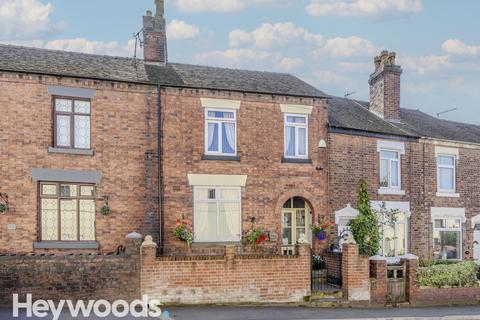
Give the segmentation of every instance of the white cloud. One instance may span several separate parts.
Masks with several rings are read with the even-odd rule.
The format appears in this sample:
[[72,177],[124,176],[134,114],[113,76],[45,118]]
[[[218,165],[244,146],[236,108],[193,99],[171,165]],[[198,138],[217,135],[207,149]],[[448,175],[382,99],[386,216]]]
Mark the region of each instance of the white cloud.
[[221,65],[231,67],[238,67],[242,66],[244,67],[252,63],[265,63],[269,61],[274,58],[279,59],[275,55],[267,51],[257,50],[246,48],[242,48],[240,49],[230,49],[222,51],[222,50],[201,53],[194,55],[194,62],[199,63],[205,63],[214,62],[215,65]]
[[387,13],[414,13],[422,11],[422,0],[312,0],[310,4],[306,7],[306,11],[309,15],[316,16],[336,15],[343,16],[369,16]]
[[402,57],[398,59],[398,63],[406,70],[410,72],[414,72],[420,75],[423,75],[439,71],[444,68],[450,66],[449,56],[446,55],[442,56],[432,55],[427,56],[413,57]]
[[63,27],[62,23],[55,24],[50,21],[50,15],[53,11],[53,7],[51,3],[44,4],[37,0],[0,0],[0,37],[8,39],[24,39],[35,38]]
[[242,10],[245,8],[245,0],[174,0],[174,4],[180,11],[189,13],[206,12],[232,12]]
[[[2,43],[16,45],[27,46],[46,49],[79,52],[93,54],[98,54],[118,56],[133,57],[134,53],[135,40],[133,39],[129,40],[126,44],[122,45],[115,41],[106,42],[100,41],[94,41],[81,38],[77,38],[73,39],[61,39],[49,41],[41,40],[24,40],[0,41]],[[136,52],[141,52],[141,50]]]
[[354,36],[350,37],[340,37],[329,39],[326,42],[324,46],[318,49],[313,52],[314,56],[318,57],[327,54],[335,58],[340,57],[344,57],[367,56],[365,55],[372,56],[375,52],[375,47],[371,41],[359,37]]
[[285,7],[290,5],[294,3],[294,0],[173,0],[174,5],[182,12],[187,13],[212,12],[222,12],[224,13],[240,11],[251,5],[255,6],[270,7]]
[[313,73],[314,79],[315,79],[317,83],[324,85],[341,84],[345,84],[348,82],[345,76],[344,76],[337,72],[329,70],[318,70]]
[[294,58],[284,57],[279,61],[278,66],[279,69],[286,72],[290,71],[302,65],[303,64],[303,60],[300,58]]
[[169,40],[182,40],[195,38],[199,34],[200,30],[197,26],[188,24],[184,21],[176,20],[172,20],[167,26],[167,36]]
[[305,29],[297,26],[293,22],[277,23],[275,24],[265,23],[256,29],[250,32],[238,29],[229,33],[229,43],[231,47],[238,47],[244,45],[253,44],[256,48],[265,49],[270,49],[276,47],[283,47],[290,46],[293,44],[307,43],[320,44],[322,40],[322,36],[317,34],[312,34]]
[[336,64],[342,69],[342,71],[353,73],[357,73],[368,74],[368,72],[373,72],[374,65],[373,64],[373,60],[372,63],[362,62],[350,62],[346,61],[348,62],[340,62]]
[[442,49],[447,53],[451,55],[468,56],[476,56],[480,54],[480,46],[476,46],[468,45],[461,41],[457,39],[447,39],[442,45]]

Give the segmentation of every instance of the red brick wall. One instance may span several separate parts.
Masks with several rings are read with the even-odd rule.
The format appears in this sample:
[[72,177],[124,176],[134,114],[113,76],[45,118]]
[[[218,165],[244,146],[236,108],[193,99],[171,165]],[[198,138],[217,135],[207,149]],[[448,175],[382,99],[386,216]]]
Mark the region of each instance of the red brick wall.
[[344,244],[342,252],[342,289],[344,298],[350,301],[370,301],[370,266],[368,257],[366,257],[359,255],[359,250],[357,244]]
[[370,264],[371,298],[371,303],[377,305],[385,305],[387,301],[387,265],[386,260],[370,260]]
[[470,219],[480,213],[480,205],[476,199],[480,198],[480,190],[476,187],[480,182],[480,169],[476,163],[480,157],[480,149],[476,149],[459,144],[453,147],[458,148],[460,153],[457,165],[456,181],[459,198],[453,198],[437,197],[437,173],[435,153],[435,147],[434,143],[405,142],[405,153],[401,158],[401,187],[407,193],[403,196],[393,195],[379,195],[379,156],[377,150],[377,141],[386,139],[330,133],[329,138],[329,170],[328,175],[329,187],[329,213],[334,220],[334,212],[345,207],[349,202],[356,208],[358,200],[358,183],[362,178],[368,182],[370,199],[377,201],[403,201],[410,202],[411,215],[409,228],[409,251],[424,258],[428,257],[432,254],[433,242],[431,216],[431,207],[465,208],[467,220],[464,225],[463,240],[463,259],[473,259],[473,232]]
[[[125,235],[133,231],[158,235],[157,200],[156,157],[151,161],[146,160],[146,154],[149,149],[156,155],[156,88],[140,85],[11,73],[0,73],[0,110],[2,110],[2,124],[0,128],[0,148],[1,180],[0,191],[9,194],[10,212],[0,216],[0,247],[2,252],[33,252],[33,243],[38,240],[37,184],[31,181],[31,168],[45,168],[75,170],[101,170],[104,176],[97,190],[96,237],[102,252],[114,251],[118,245],[123,244]],[[95,89],[96,93],[92,100],[91,137],[93,156],[54,154],[48,153],[48,147],[52,147],[52,98],[48,92],[48,85],[53,85]],[[111,214],[105,218],[98,212],[104,201],[99,199],[106,194],[110,195]],[[7,230],[7,224],[16,224],[16,230]],[[147,211],[153,211],[152,220],[147,220]]]
[[148,294],[150,299],[158,299],[163,303],[189,304],[232,303],[300,302],[305,297],[310,295],[311,278],[311,262],[310,247],[301,245],[298,256],[253,255],[241,256],[234,254],[235,247],[227,247],[227,252],[225,256],[156,257],[155,253],[156,247],[142,247],[141,276],[141,286],[142,294]]
[[416,270],[419,263],[415,260],[406,260],[407,270],[407,296],[411,306],[435,306],[458,305],[477,305],[480,300],[480,287],[448,288],[427,288],[419,287],[416,283]]
[[[267,246],[275,246],[281,243],[281,208],[286,200],[294,196],[305,197],[312,207],[314,216],[327,216],[327,160],[326,150],[317,148],[321,139],[327,139],[325,102],[306,99],[202,90],[176,89],[166,89],[163,102],[164,132],[163,144],[164,200],[164,224],[165,248],[167,253],[182,250],[182,246],[171,237],[176,220],[183,213],[191,222],[193,218],[193,189],[188,184],[187,174],[217,174],[248,175],[246,186],[242,191],[242,215],[244,231],[250,227],[248,216],[256,216],[256,225],[266,231],[279,233],[278,242],[265,244]],[[204,109],[201,104],[200,97],[237,100],[241,100],[241,107],[237,114],[238,150],[239,161],[214,161],[201,159],[204,152]],[[309,119],[309,155],[314,164],[292,164],[282,163],[284,148],[284,116],[280,108],[280,103],[314,105],[313,112]]]
[[12,304],[12,295],[16,293],[19,297],[19,301],[24,302],[26,294],[32,294],[32,300],[40,299],[58,301],[62,299],[80,300],[105,299],[112,301],[119,299],[130,301],[140,298],[140,261],[139,256],[140,240],[127,240],[125,255],[105,254],[94,255],[88,254],[54,255],[34,254],[30,255],[20,254],[0,254],[0,305],[5,306]]

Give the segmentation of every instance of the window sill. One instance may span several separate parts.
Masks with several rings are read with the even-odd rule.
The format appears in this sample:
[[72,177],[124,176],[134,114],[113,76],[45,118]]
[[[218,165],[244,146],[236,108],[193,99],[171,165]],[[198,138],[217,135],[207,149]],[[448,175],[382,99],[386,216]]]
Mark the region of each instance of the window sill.
[[94,155],[94,151],[90,149],[86,150],[87,149],[81,149],[65,148],[61,148],[49,147],[48,150],[49,153],[67,154],[78,155],[92,156]]
[[436,195],[438,197],[444,197],[459,198],[460,196],[460,194],[458,193],[442,192],[437,192]]
[[378,190],[378,194],[381,195],[404,195],[406,194],[404,190],[397,189],[385,188],[379,188]]
[[208,155],[204,154],[203,156],[202,154],[202,160],[206,160],[221,161],[240,161],[240,157],[239,156],[235,156],[217,155]]
[[282,159],[282,163],[286,163],[303,164],[312,164],[312,160],[310,159],[293,158],[289,158],[283,157]]
[[97,249],[100,247],[99,246],[98,242],[67,242],[55,241],[52,241],[48,242],[37,242],[33,244],[34,249]]

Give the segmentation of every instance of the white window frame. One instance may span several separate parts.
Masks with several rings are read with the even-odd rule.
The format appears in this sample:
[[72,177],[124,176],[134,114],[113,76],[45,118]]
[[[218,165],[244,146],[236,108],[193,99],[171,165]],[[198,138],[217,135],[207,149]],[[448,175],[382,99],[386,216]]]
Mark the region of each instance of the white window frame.
[[[205,118],[204,128],[205,152],[206,155],[231,156],[237,156],[237,135],[238,137],[237,128],[238,130],[237,121],[237,110],[225,108],[226,109],[216,108],[205,108],[204,114]],[[222,123],[233,123],[235,127],[235,138],[234,153],[222,153],[223,145],[223,136]],[[208,123],[214,123],[218,124],[218,151],[209,151],[208,146]],[[208,114],[210,112],[226,112],[235,114],[233,119],[223,118],[209,117]]]
[[[284,113],[284,157],[292,159],[308,159],[309,155],[309,132],[308,128],[309,124],[309,118],[307,114],[302,114]],[[287,149],[288,149],[286,136],[287,134],[287,127],[294,127],[295,133],[295,156],[287,155]],[[306,155],[299,155],[299,142],[298,144],[299,138],[299,128],[304,128],[306,131]],[[298,117],[305,118],[305,123],[291,123],[287,121],[288,116],[293,117]]]
[[[433,229],[432,236],[432,240],[433,248],[435,248],[435,244],[433,240],[435,231],[443,232],[459,232],[459,239],[460,245],[458,249],[459,250],[459,254],[457,259],[440,259],[438,260],[449,261],[461,261],[463,258],[463,222],[461,218],[459,217],[445,216],[443,217],[437,216],[432,218]],[[460,220],[460,227],[458,228],[449,228],[447,227],[443,228],[439,228],[435,227],[435,220]]]
[[[380,189],[401,190],[401,153],[399,150],[393,149],[382,148],[379,152],[379,157],[380,161],[379,166],[380,170],[379,171]],[[382,160],[387,160],[388,162],[388,186],[381,186],[382,181],[381,180],[381,164]],[[396,162],[398,175],[397,179],[398,183],[398,186],[392,186],[392,162]],[[394,159],[386,157],[382,157],[381,153],[383,152],[393,152],[397,154],[397,159]]]
[[[437,154],[436,158],[437,166],[437,195],[440,194],[444,193],[449,194],[455,194],[456,190],[456,172],[457,158],[455,155],[449,154]],[[453,189],[449,190],[450,189],[441,189],[440,184],[440,169],[442,168],[449,169],[453,169]],[[440,157],[451,158],[453,159],[453,165],[441,165],[438,161]]]
[[[201,238],[195,237],[194,242],[199,243],[226,242],[237,242],[241,241],[242,225],[242,188],[233,186],[194,186],[193,192],[194,194],[194,211],[193,228],[196,235],[196,224],[197,218],[196,207],[197,203],[217,203],[217,235],[219,232],[218,216],[219,214],[219,203],[229,203],[238,201],[239,205],[240,214],[239,215],[239,224],[240,228],[239,233],[235,238],[218,238],[218,237],[210,239],[206,238]],[[220,190],[234,190],[238,191],[238,199],[234,200],[227,200],[217,199],[220,194]],[[216,199],[207,200],[203,199],[197,199],[198,190],[202,189],[210,190],[215,188]]]

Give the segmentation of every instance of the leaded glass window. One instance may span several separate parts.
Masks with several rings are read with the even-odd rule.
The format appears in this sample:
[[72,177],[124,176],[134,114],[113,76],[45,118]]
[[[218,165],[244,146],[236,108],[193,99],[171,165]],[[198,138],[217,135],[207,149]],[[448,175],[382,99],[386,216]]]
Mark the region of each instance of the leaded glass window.
[[40,237],[42,241],[95,241],[95,187],[92,185],[85,185],[70,183],[40,183]]
[[87,100],[83,100],[63,98],[54,98],[54,112],[55,132],[54,139],[56,147],[64,148],[87,149],[91,149],[91,103]]

